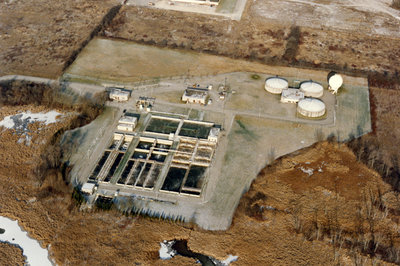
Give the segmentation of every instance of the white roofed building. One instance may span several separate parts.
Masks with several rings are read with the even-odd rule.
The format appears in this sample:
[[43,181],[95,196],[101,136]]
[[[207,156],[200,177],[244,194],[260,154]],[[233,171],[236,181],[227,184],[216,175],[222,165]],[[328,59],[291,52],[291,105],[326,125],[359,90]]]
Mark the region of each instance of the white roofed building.
[[83,193],[92,194],[93,194],[93,193],[95,190],[95,184],[93,183],[86,183],[82,186],[81,190]]
[[127,101],[129,100],[130,92],[126,90],[115,88],[114,88],[110,91],[109,96],[109,97],[111,100],[118,101]]
[[215,142],[219,141],[218,140],[218,137],[220,132],[220,128],[214,127],[212,128],[211,129],[208,137],[208,141]]
[[118,122],[117,130],[127,131],[133,131],[137,124],[137,117],[131,116],[122,116]]
[[185,91],[182,97],[182,101],[186,102],[187,103],[193,103],[206,104],[206,100],[208,95],[208,91],[207,89],[197,88],[188,87]]
[[133,116],[124,116],[120,118],[118,122],[120,123],[131,124],[135,125],[136,127],[137,121],[137,117]]
[[304,93],[298,89],[290,88],[283,90],[281,96],[281,102],[284,103],[296,103],[300,101],[300,100],[304,98]]
[[127,124],[121,123],[123,124],[118,124],[117,129],[123,131],[133,131],[135,127],[133,127],[135,126],[131,124]]

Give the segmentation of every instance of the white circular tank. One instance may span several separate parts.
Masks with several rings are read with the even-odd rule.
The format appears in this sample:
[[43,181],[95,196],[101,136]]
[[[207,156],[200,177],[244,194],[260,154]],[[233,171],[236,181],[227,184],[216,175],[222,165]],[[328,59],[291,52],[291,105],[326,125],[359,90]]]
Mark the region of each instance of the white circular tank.
[[328,81],[330,89],[336,93],[337,93],[338,89],[342,86],[343,82],[343,79],[341,75],[336,73],[330,77],[329,77]]
[[288,88],[288,81],[285,79],[278,77],[270,77],[272,78],[268,78],[265,83],[265,89],[269,92],[275,94],[281,94],[283,90]]
[[323,96],[323,93],[324,89],[322,85],[316,82],[311,81],[307,81],[300,84],[300,91],[302,91],[304,93],[305,97],[313,97],[318,98]]
[[324,115],[326,111],[326,109],[325,105],[321,100],[313,98],[306,98],[298,102],[297,109],[298,113],[306,117],[312,117],[310,118],[316,117],[320,117]]

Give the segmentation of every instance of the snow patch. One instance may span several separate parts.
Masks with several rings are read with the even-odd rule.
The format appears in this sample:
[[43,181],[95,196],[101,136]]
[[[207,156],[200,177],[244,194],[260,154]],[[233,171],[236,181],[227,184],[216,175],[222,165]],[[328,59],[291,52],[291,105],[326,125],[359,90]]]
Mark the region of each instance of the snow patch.
[[176,255],[178,253],[172,247],[175,242],[176,241],[168,241],[164,240],[163,242],[160,242],[160,246],[161,246],[159,250],[159,255],[161,259],[166,260],[170,259]]
[[0,122],[0,126],[7,127],[5,128],[11,129],[22,130],[26,128],[28,124],[36,122],[41,122],[45,124],[46,125],[57,122],[56,118],[62,114],[56,111],[53,110],[46,113],[31,113],[30,111],[26,112],[22,112],[18,114],[14,115],[10,115],[6,117],[1,121]]
[[0,224],[1,228],[5,229],[4,233],[0,235],[0,242],[4,242],[12,244],[17,245],[23,250],[23,254],[27,259],[27,265],[36,266],[41,266],[52,265],[48,257],[48,251],[40,246],[38,241],[29,237],[27,232],[22,230],[17,221],[10,219],[6,217],[0,216]]
[[313,175],[314,171],[314,169],[312,168],[308,168],[300,167],[299,169],[310,176]]
[[260,206],[260,209],[261,211],[265,209],[266,210],[276,210],[276,208],[272,206],[267,205],[265,206]]
[[[28,127],[31,123],[39,122],[45,125],[48,125],[57,122],[57,118],[63,114],[53,110],[46,113],[31,113],[30,111],[26,112],[22,112],[14,115],[10,115],[6,117],[0,122],[0,126],[9,129],[15,129],[16,133],[21,135],[22,137],[18,139],[17,143],[21,144],[25,142],[25,145],[30,146],[32,138],[33,137],[29,135],[30,131]],[[40,130],[44,127],[40,127],[39,130]]]
[[238,257],[239,256],[234,256],[230,254],[227,256],[229,257],[222,261],[221,262],[223,266],[227,266],[231,264],[230,263],[237,261]]

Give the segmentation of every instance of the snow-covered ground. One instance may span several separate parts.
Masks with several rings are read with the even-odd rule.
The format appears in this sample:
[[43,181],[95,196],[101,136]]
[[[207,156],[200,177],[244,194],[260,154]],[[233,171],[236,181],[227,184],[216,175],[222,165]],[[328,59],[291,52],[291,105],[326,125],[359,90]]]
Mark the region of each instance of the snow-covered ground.
[[17,245],[22,248],[23,254],[27,259],[27,264],[33,266],[41,266],[52,265],[48,257],[48,251],[40,246],[37,240],[32,239],[28,236],[27,232],[23,231],[18,224],[18,222],[2,216],[0,216],[0,227],[6,231],[0,235],[0,242],[6,242]]
[[332,0],[328,1],[324,0],[273,0],[269,1],[261,0],[254,0],[255,2],[252,6],[252,10],[255,14],[268,19],[277,20],[289,24],[317,28],[329,28],[352,31],[356,30],[371,34],[388,35],[400,36],[400,11],[390,7],[392,0]]
[[170,259],[176,255],[177,253],[173,248],[172,250],[172,245],[176,242],[174,241],[168,241],[164,240],[164,241],[160,243],[159,255],[161,259],[165,260]]
[[45,124],[46,125],[57,122],[57,117],[62,115],[62,114],[56,111],[53,110],[46,113],[31,113],[30,111],[26,112],[22,112],[14,115],[10,115],[6,117],[1,121],[0,122],[0,126],[7,127],[5,128],[11,129],[22,130],[26,128],[28,124],[36,122],[41,122]]
[[30,111],[18,113],[18,114],[6,116],[0,123],[0,127],[3,127],[9,129],[14,129],[17,133],[21,135],[21,137],[18,141],[18,143],[25,143],[28,147],[31,143],[32,138],[30,134],[29,136],[30,131],[28,127],[31,123],[39,122],[44,125],[48,125],[59,121],[58,120],[62,114],[53,110],[46,113],[31,113]]
[[224,260],[220,262],[225,266],[226,264],[226,266],[230,265],[230,263],[237,261],[238,257],[239,256],[234,256],[230,254],[229,254],[227,258]]

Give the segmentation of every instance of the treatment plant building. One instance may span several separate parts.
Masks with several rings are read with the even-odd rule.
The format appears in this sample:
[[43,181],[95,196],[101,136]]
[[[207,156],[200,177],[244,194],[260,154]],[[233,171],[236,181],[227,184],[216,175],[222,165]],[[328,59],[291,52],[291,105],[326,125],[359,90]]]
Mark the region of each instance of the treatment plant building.
[[198,88],[192,87],[188,87],[184,92],[184,93],[181,100],[187,103],[193,103],[206,104],[206,100],[208,95],[208,89]]
[[122,89],[116,88],[112,88],[110,92],[109,93],[109,98],[112,100],[121,102],[122,101],[129,101],[130,91]]

